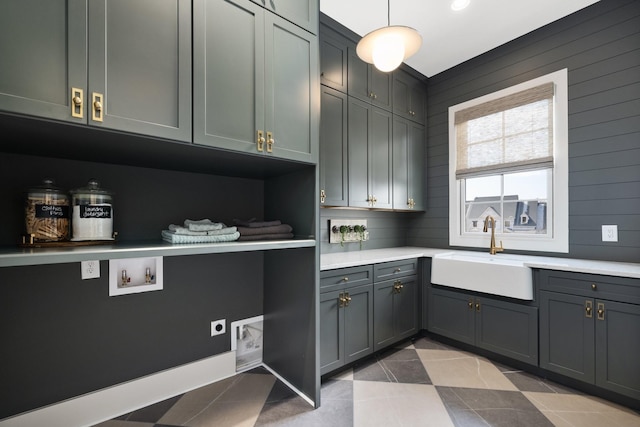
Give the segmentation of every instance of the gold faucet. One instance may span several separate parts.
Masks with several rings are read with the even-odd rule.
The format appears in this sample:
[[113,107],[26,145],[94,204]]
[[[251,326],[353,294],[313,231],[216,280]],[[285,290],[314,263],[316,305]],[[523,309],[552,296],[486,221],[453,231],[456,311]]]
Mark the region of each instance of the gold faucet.
[[502,241],[500,241],[500,247],[495,246],[495,219],[491,216],[487,216],[484,221],[484,225],[483,232],[488,232],[488,226],[490,220],[491,222],[491,231],[490,250],[490,254],[494,256],[497,252],[501,252],[505,249],[503,249]]

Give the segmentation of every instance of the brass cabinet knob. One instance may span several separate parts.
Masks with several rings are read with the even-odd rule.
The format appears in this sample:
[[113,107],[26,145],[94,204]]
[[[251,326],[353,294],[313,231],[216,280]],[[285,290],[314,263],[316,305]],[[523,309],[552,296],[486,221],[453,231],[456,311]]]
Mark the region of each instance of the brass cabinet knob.
[[326,195],[326,193],[324,189],[320,191],[320,203],[325,203]]
[[591,289],[594,290],[598,289],[597,288],[597,285],[594,283],[591,284]]
[[264,134],[262,130],[258,130],[257,133],[257,141],[256,139],[257,146],[257,150],[260,152],[262,152],[264,148],[265,138],[264,139]]
[[349,278],[345,276],[342,280],[345,282],[348,282],[349,280]]
[[473,301],[469,301],[468,303],[468,307],[469,309],[473,309]]
[[273,146],[275,142],[272,132],[267,132],[267,142],[266,140],[267,146],[267,152],[269,152],[269,153],[273,151]]

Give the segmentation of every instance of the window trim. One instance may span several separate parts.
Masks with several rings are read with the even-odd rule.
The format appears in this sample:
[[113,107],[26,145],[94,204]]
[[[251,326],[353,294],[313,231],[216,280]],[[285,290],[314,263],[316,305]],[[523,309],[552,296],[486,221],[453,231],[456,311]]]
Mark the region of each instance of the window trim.
[[462,180],[456,178],[457,153],[455,127],[455,112],[549,82],[555,84],[554,102],[552,193],[549,202],[550,216],[553,222],[548,223],[551,233],[547,236],[506,233],[496,233],[496,240],[502,240],[505,249],[548,252],[569,252],[568,206],[568,69],[563,69],[450,107],[449,108],[449,246],[455,246],[485,248],[489,246],[490,234],[486,233],[463,234],[464,225]]

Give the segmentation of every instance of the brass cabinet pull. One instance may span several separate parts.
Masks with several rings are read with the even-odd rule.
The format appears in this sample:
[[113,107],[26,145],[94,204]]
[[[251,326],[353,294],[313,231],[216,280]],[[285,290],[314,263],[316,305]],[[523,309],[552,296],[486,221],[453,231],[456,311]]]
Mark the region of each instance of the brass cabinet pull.
[[468,303],[468,307],[469,309],[473,309],[473,301],[469,301]]
[[275,142],[273,137],[273,133],[271,132],[267,132],[267,152],[271,153],[273,150],[273,146]]
[[393,293],[401,293],[402,289],[403,289],[403,285],[401,281],[395,281],[393,287]]
[[94,91],[92,94],[92,121],[103,122],[103,95]]
[[76,88],[72,87],[71,90],[71,116],[78,118],[83,118],[83,89]]
[[598,289],[597,288],[597,285],[594,283],[591,284],[591,289],[594,290]]
[[349,305],[352,299],[349,294],[348,292],[346,293],[345,294],[345,307]]
[[604,320],[605,318],[605,316],[604,303],[598,303],[597,306],[597,319],[600,320]]
[[480,309],[480,303],[476,303],[475,305],[476,311],[478,311],[479,313]]
[[346,302],[346,298],[344,293],[340,293],[339,296],[338,301],[339,299],[339,306],[340,308],[345,307]]
[[264,134],[262,130],[258,130],[257,133],[257,139],[256,141],[257,145],[257,149],[260,153],[261,152],[264,150],[264,145],[265,141]]
[[401,268],[396,268],[394,271],[394,273],[396,273],[401,272]]
[[325,203],[326,195],[325,190],[321,190],[320,193],[320,201],[321,203]]
[[585,307],[586,317],[588,318],[592,318],[592,301],[585,301]]
[[349,280],[350,279],[346,276],[342,279],[344,282],[348,282]]

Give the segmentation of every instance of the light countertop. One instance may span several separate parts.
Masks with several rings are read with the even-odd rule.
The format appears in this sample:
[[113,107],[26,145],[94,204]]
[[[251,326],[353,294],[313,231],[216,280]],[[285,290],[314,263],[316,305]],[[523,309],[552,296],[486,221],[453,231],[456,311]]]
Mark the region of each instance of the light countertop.
[[[457,252],[468,252],[455,250],[415,247],[398,247],[394,248],[377,249],[326,254],[320,256],[321,271],[347,267],[379,263],[413,258],[432,257],[436,255]],[[526,267],[537,268],[614,276],[636,278],[640,278],[640,263],[629,263],[578,259],[521,255],[509,255],[514,257],[524,258]]]

